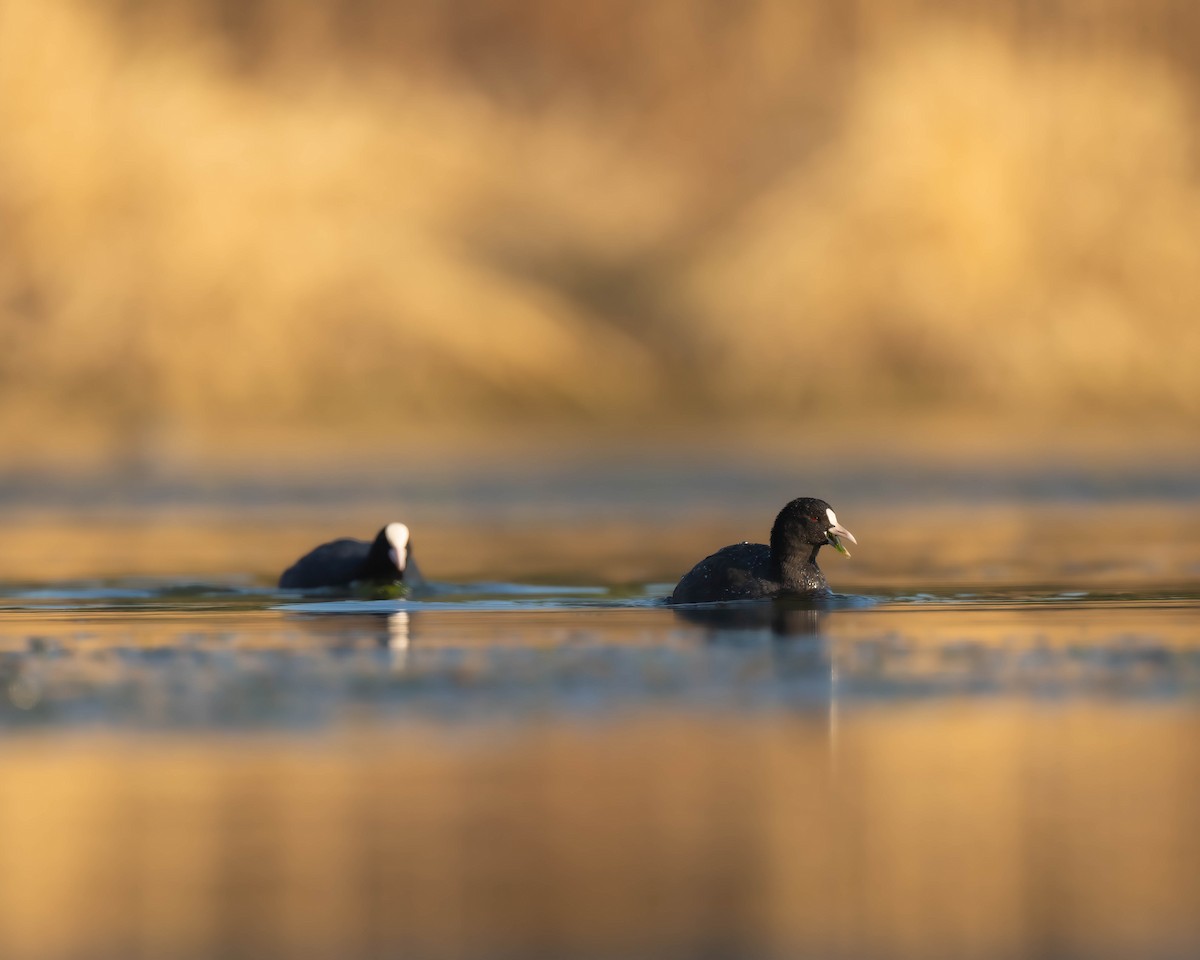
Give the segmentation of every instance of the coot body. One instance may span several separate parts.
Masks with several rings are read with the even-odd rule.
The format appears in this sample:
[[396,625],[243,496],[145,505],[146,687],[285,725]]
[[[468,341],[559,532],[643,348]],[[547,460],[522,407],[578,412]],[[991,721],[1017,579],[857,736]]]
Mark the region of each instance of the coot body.
[[816,561],[819,548],[827,543],[849,557],[841,539],[857,542],[849,531],[840,525],[831,507],[825,501],[814,498],[799,498],[787,504],[779,513],[772,528],[769,544],[742,543],[724,547],[701,561],[680,580],[668,602],[677,604],[766,599],[779,596],[808,597],[828,596],[831,592]]
[[343,538],[322,544],[300,558],[280,576],[279,587],[287,589],[313,589],[349,586],[354,583],[389,584],[401,582],[412,583],[420,577],[412,558],[409,529],[402,523],[390,523],[381,529],[373,541]]

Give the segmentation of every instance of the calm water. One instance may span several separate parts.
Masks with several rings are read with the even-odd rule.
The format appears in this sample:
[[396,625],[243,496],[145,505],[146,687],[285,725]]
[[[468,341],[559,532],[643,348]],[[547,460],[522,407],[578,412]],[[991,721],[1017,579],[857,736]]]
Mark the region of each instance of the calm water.
[[369,601],[291,596],[270,589],[271,578],[302,549],[337,533],[369,534],[385,519],[386,490],[267,506],[248,494],[76,499],[72,492],[9,491],[0,595],[0,956],[7,958],[518,957],[1189,957],[1200,949],[1200,497],[1186,476],[1095,485],[1030,475],[978,489],[967,480],[912,481],[895,497],[864,479],[840,478],[846,496],[830,499],[862,543],[850,562],[832,554],[822,562],[840,597],[822,605],[673,610],[660,603],[674,576],[709,548],[761,532],[781,500],[784,478],[750,487],[735,514],[716,505],[729,490],[643,477],[571,497],[557,488],[458,490],[469,509],[440,513],[436,483],[410,493],[415,554],[443,588],[427,601]]

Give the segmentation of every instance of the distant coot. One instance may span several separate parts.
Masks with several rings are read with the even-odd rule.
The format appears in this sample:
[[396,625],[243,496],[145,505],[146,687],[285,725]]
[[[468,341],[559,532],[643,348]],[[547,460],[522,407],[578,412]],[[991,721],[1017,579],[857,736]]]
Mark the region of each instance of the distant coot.
[[281,575],[279,587],[291,589],[310,589],[348,586],[354,583],[381,584],[412,583],[420,578],[413,559],[409,530],[404,523],[392,522],[381,529],[373,541],[343,538],[320,545],[299,559]]
[[830,590],[816,560],[819,549],[827,543],[848,557],[841,540],[857,543],[854,536],[838,522],[833,510],[824,500],[798,497],[780,511],[771,530],[770,545],[745,542],[725,547],[704,559],[682,578],[669,599],[669,603],[692,603],[760,599],[782,596],[814,597],[829,596]]

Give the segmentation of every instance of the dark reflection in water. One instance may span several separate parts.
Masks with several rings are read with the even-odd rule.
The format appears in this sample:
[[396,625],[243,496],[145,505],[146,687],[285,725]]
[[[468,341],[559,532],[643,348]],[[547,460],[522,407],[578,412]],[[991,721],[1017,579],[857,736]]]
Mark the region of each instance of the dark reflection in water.
[[[1184,575],[1200,558],[1195,536],[1152,540],[1130,583],[1125,560],[1105,560],[1105,583],[1015,587],[1016,579],[1116,550],[1066,536],[1103,526],[1078,515],[1064,528],[999,519],[953,541],[955,522],[924,517],[891,552],[881,525],[872,546],[891,561],[880,577],[829,603],[670,608],[660,601],[670,584],[542,588],[494,582],[436,592],[426,601],[312,603],[266,589],[252,577],[40,581],[0,589],[0,959],[243,958],[827,958],[1187,957],[1200,951],[1200,598]],[[932,542],[948,541],[939,570],[978,576],[972,587],[940,590],[912,559],[930,556]],[[1032,529],[1055,544],[1042,569],[1025,563]],[[1194,531],[1194,520],[1166,511],[1141,531]]]
[[643,707],[823,710],[835,683],[839,703],[909,700],[928,696],[1057,696],[1191,697],[1200,692],[1200,646],[1196,600],[1183,597],[1135,598],[1066,594],[886,600],[852,597],[820,605],[761,603],[704,607],[668,607],[652,600],[562,596],[477,599],[461,602],[284,603],[273,596],[237,597],[224,604],[198,593],[189,607],[176,596],[156,605],[135,597],[72,611],[41,597],[31,609],[10,609],[0,629],[0,723],[27,729],[93,723],[156,728],[320,727],[367,715],[381,721],[430,715],[459,720],[528,718],[546,710],[615,715]]
[[812,602],[777,600],[769,601],[732,602],[717,604],[676,605],[671,608],[677,618],[706,628],[718,635],[728,631],[767,630],[779,637],[809,637],[817,635],[828,609]]

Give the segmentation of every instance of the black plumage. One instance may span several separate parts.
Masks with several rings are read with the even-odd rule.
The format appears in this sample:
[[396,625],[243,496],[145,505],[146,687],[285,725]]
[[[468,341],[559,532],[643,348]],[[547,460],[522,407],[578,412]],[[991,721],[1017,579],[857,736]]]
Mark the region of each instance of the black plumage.
[[373,541],[343,538],[322,544],[300,558],[281,575],[279,586],[288,589],[313,589],[329,587],[345,587],[355,583],[376,584],[412,583],[420,578],[413,559],[408,527],[401,523],[390,523],[381,529]]
[[813,597],[828,596],[831,592],[816,561],[820,547],[829,544],[848,556],[841,539],[857,542],[851,533],[839,524],[831,507],[824,500],[800,497],[787,504],[779,513],[772,528],[769,545],[746,542],[725,547],[701,561],[682,578],[669,599],[669,603],[690,603],[764,599],[780,596]]

